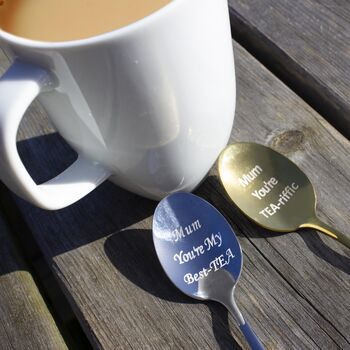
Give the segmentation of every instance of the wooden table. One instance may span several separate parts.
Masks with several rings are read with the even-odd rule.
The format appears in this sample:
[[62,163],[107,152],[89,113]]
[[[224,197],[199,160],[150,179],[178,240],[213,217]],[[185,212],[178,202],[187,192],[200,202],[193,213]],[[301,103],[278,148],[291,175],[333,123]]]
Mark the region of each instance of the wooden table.
[[[246,349],[246,343],[232,320],[221,306],[213,302],[203,303],[190,299],[174,288],[163,272],[157,260],[151,238],[151,222],[156,203],[134,195],[107,182],[86,198],[64,210],[49,212],[34,207],[10,193],[2,186],[0,192],[1,213],[0,220],[1,255],[0,266],[0,341],[2,349],[164,349]],[[286,155],[304,170],[315,186],[319,201],[317,209],[320,217],[350,235],[350,50],[350,4],[344,0],[279,0],[229,0],[237,75],[238,98],[235,122],[230,141],[253,141],[267,145]],[[316,231],[306,230],[289,234],[272,233],[251,223],[228,201],[218,180],[216,167],[214,166],[207,179],[195,193],[213,203],[228,219],[237,233],[244,252],[244,270],[236,292],[237,301],[267,349],[350,349],[350,250]],[[36,181],[42,182],[58,173],[75,159],[75,154],[49,124],[45,113],[37,103],[29,112],[18,135],[18,147],[23,160]],[[0,65],[2,71],[10,64],[2,54]]]

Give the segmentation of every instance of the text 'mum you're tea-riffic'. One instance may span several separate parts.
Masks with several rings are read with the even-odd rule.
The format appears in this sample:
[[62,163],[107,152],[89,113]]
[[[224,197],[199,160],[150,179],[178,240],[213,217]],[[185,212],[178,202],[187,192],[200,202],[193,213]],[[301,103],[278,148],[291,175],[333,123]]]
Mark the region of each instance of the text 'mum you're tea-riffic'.
[[[266,218],[270,218],[272,216],[286,205],[295,194],[299,188],[299,185],[293,182],[284,187],[279,193],[277,201],[269,204],[261,210],[258,213]],[[271,178],[260,183],[259,188],[252,190],[250,194],[254,197],[260,200],[264,199],[279,183],[278,179],[275,177],[271,177]],[[256,165],[247,173],[243,175],[237,180],[241,187],[245,188],[250,185],[253,185],[254,183],[264,172],[262,166]]]

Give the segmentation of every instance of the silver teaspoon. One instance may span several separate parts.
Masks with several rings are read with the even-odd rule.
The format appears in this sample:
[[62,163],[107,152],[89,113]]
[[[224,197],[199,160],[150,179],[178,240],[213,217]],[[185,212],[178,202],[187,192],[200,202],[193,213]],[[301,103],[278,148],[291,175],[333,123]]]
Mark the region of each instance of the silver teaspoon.
[[153,238],[156,251],[161,264],[165,272],[176,287],[189,296],[201,300],[214,300],[224,305],[233,316],[252,350],[264,350],[263,345],[241,313],[234,299],[234,291],[242,269],[243,259],[241,247],[232,228],[225,218],[210,204],[200,197],[187,193],[177,193],[164,198],[157,206],[153,220]]

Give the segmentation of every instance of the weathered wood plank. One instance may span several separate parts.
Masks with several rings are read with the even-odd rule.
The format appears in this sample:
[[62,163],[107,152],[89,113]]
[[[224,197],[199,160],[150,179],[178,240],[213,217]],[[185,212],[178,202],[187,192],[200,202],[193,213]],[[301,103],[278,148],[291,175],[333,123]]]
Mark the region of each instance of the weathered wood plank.
[[[167,349],[225,349],[246,347],[242,337],[223,309],[214,303],[199,303],[184,296],[170,284],[157,262],[151,238],[151,216],[156,204],[122,190],[107,182],[82,201],[62,211],[48,212],[33,207],[20,199],[16,199],[25,220],[61,284],[90,340],[96,348],[113,349],[138,348]],[[347,349],[350,345],[349,315],[350,308],[349,251],[327,238],[310,231],[298,234],[284,235],[271,234],[247,221],[227,200],[218,182],[215,167],[209,177],[197,191],[224,212],[236,229],[245,254],[245,266],[237,292],[237,301],[268,349]],[[251,140],[270,145],[289,156],[303,168],[315,184],[320,201],[319,212],[347,234],[349,220],[347,191],[350,183],[349,143],[301,100],[266,70],[243,49],[235,44],[236,53],[238,89],[238,101],[235,125],[231,140]],[[48,179],[74,160],[75,155],[56,134],[33,138],[32,132],[35,128],[35,120],[28,120],[29,125],[21,128],[24,136],[28,127],[30,131],[28,139],[23,138],[18,146],[26,165],[37,181]]]
[[[69,347],[80,346],[87,348],[85,342],[84,335],[78,324],[76,319],[62,292],[57,286],[57,282],[54,277],[51,270],[43,260],[42,254],[38,249],[37,245],[28,234],[26,225],[22,225],[17,219],[18,214],[18,210],[15,206],[8,207],[8,197],[6,194],[6,198],[1,198],[8,210],[8,216],[15,221],[12,227],[18,236],[25,251],[26,258],[30,260],[31,266],[37,279],[40,279],[41,286],[44,290],[45,295],[47,299],[52,305],[56,320],[60,323],[61,329],[64,327],[64,335]],[[29,109],[21,123],[21,127],[17,136],[18,141],[32,137],[54,133],[55,131],[40,104],[35,101]],[[10,62],[5,53],[0,48],[0,76],[9,67]],[[4,185],[0,182],[0,194]],[[27,235],[24,237],[19,235]]]
[[41,296],[31,275],[21,257],[12,239],[10,232],[5,224],[1,215],[0,216],[0,283],[0,337],[1,349],[23,349],[27,350],[50,349],[68,349],[44,301]]
[[350,3],[345,0],[298,0],[294,1],[284,0],[277,1],[271,0],[229,0],[233,36],[271,70],[285,81],[301,96],[306,100],[346,136],[350,138],[350,63],[349,59],[350,25]]

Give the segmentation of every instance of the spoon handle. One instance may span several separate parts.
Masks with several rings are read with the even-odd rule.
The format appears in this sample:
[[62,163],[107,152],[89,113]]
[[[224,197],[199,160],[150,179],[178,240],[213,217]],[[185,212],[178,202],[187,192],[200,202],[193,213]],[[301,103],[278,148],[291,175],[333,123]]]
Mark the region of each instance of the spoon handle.
[[242,332],[244,335],[249,345],[252,350],[263,350],[265,349],[258,337],[256,335],[251,327],[248,322],[245,321],[245,323],[240,325],[239,327]]
[[248,322],[246,322],[235,301],[232,293],[231,297],[230,298],[227,303],[224,303],[224,304],[235,319],[241,331],[245,337],[246,340],[252,350],[265,350],[265,349],[259,338],[257,336],[251,327]]
[[301,227],[308,228],[312,228],[324,233],[337,240],[344,245],[349,248],[350,248],[350,237],[346,235],[327,224],[323,222],[319,219],[317,217],[313,217],[307,224],[301,225]]

